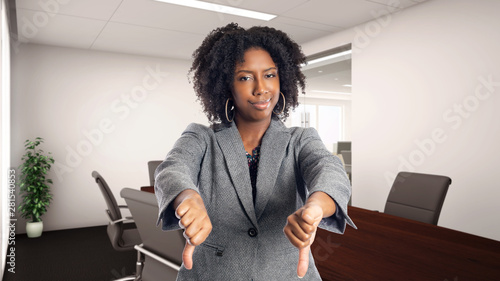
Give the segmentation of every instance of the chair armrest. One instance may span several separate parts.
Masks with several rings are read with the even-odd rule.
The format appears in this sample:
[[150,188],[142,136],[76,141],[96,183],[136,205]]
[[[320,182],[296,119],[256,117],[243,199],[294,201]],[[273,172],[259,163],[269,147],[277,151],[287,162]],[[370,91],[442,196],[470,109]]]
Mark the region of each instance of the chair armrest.
[[[128,210],[130,208],[126,205],[118,205],[119,208],[126,209]],[[128,216],[124,218],[127,220],[134,221],[132,216]]]
[[110,213],[108,209],[105,210],[105,211],[108,216],[109,220],[109,221],[111,224],[115,224],[121,222],[134,222],[133,217],[127,217],[117,220],[113,220],[111,217]]
[[142,243],[141,245],[135,245],[134,248],[138,251],[158,261],[175,270],[178,271],[180,270],[180,266],[168,260],[149,251],[142,247]]

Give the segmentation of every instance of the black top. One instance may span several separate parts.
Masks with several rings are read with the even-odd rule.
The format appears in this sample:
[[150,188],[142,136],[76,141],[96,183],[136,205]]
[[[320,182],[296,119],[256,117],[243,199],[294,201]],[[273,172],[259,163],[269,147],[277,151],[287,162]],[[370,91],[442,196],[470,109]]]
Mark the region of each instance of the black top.
[[255,206],[256,190],[256,182],[257,176],[258,166],[260,155],[260,145],[251,150],[253,155],[250,155],[247,151],[246,154],[248,162],[250,176],[252,188],[252,192],[254,204]]

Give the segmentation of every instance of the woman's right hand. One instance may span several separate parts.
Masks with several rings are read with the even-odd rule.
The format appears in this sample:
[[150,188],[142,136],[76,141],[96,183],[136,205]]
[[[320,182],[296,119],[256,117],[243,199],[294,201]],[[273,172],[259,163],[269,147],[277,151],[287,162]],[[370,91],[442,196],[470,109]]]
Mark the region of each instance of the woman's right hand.
[[186,239],[186,244],[182,254],[182,258],[185,268],[189,270],[193,267],[192,255],[195,247],[203,243],[210,233],[212,229],[212,225],[201,197],[195,190],[185,190],[176,197],[174,204],[176,217],[179,218],[179,224],[184,230],[184,236]]

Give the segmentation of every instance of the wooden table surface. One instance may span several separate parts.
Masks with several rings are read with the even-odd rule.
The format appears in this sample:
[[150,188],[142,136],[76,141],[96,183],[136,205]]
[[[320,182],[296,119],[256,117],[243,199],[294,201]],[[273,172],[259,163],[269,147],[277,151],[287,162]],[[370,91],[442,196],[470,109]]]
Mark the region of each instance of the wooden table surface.
[[154,190],[154,186],[143,186],[139,189],[142,191],[150,192],[151,193],[155,193]]
[[355,207],[349,207],[348,211],[350,216],[357,226],[358,231],[348,226],[343,236],[319,229],[312,250],[319,271],[324,281],[337,280],[414,280],[423,281],[427,280],[444,281],[478,281],[489,280],[496,281],[500,280],[500,241],[493,240],[445,228]]

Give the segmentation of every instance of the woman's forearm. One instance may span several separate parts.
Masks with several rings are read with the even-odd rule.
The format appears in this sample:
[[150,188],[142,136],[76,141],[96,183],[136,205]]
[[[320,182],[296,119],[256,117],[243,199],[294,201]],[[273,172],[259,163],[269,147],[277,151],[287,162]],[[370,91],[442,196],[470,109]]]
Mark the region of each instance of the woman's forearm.
[[327,194],[321,191],[316,191],[310,195],[305,205],[310,204],[314,204],[320,206],[323,211],[323,218],[332,216],[335,212],[336,210],[336,206],[334,200]]

